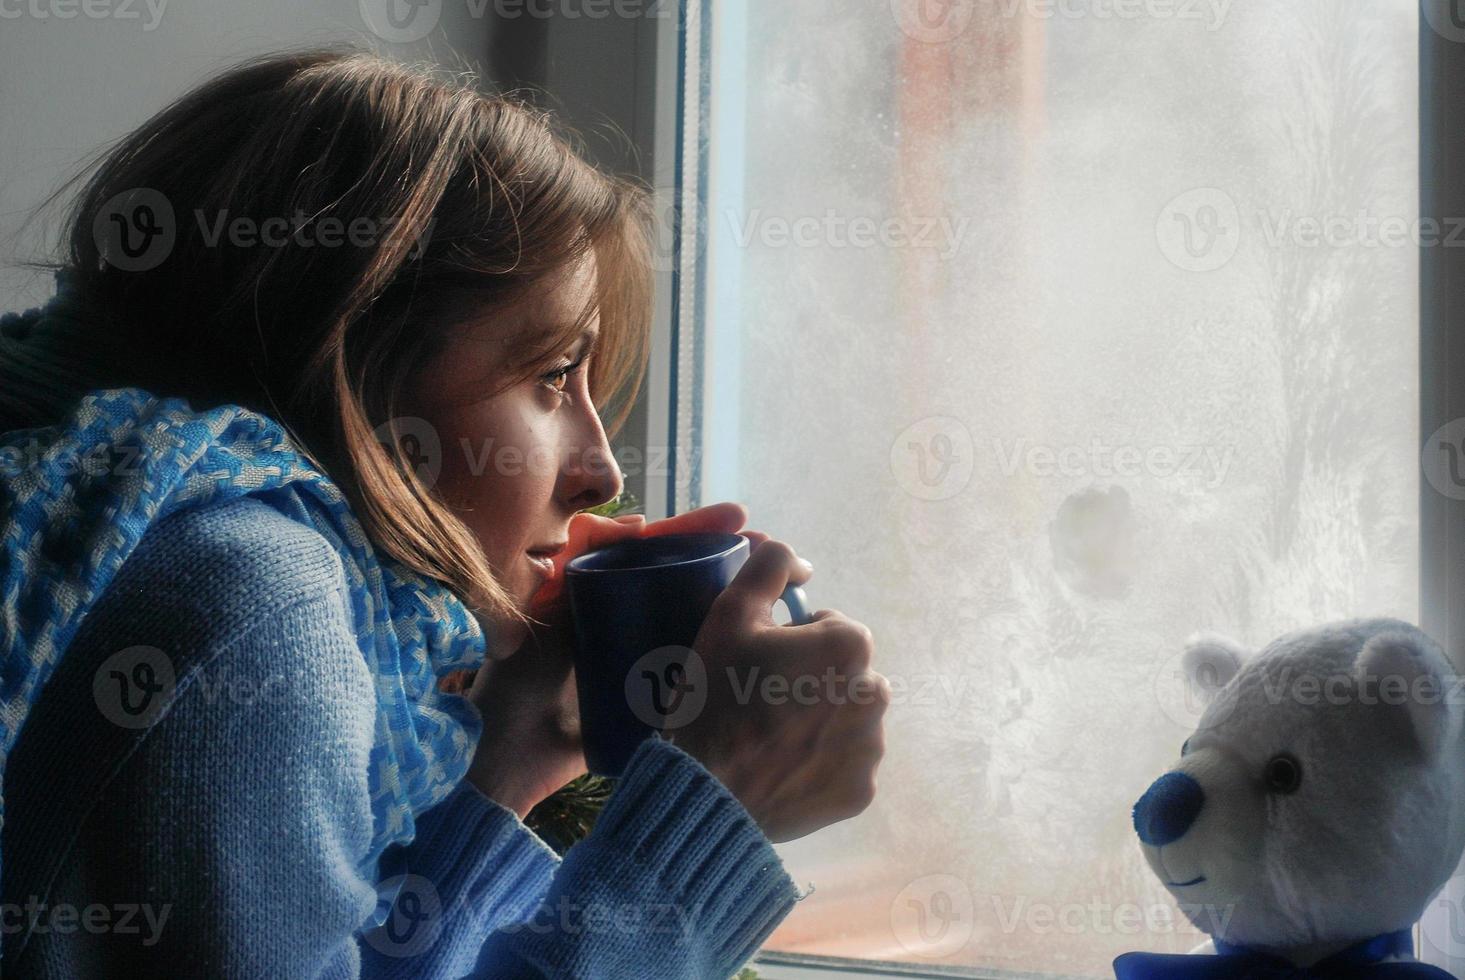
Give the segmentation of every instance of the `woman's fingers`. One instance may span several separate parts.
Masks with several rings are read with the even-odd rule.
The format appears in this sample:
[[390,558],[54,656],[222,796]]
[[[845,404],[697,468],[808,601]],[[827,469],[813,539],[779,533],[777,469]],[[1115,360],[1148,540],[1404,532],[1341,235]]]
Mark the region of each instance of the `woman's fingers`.
[[803,585],[812,573],[810,567],[784,542],[770,539],[754,548],[751,555],[716,601],[719,606],[731,609],[735,620],[742,623],[752,622],[771,623],[771,609],[789,584]]
[[577,514],[571,521],[570,544],[561,555],[571,557],[627,537],[648,536],[678,533],[736,533],[747,521],[747,509],[734,501],[710,505],[657,521],[647,521],[643,515],[622,515],[613,519],[585,513]]
[[734,502],[721,502],[645,524],[644,532],[647,536],[677,533],[734,533],[741,529],[747,521],[748,514],[744,505]]
[[[643,515],[623,515],[613,518],[582,512],[573,516],[569,527],[567,547],[553,557],[555,573],[541,588],[539,597],[541,601],[556,599],[561,592],[564,567],[571,560],[580,555],[628,538],[679,533],[737,533],[746,522],[748,514],[744,505],[734,502],[720,502],[661,520],[648,522]],[[755,544],[768,538],[760,532],[746,532]]]
[[572,518],[569,530],[569,541],[565,549],[555,556],[556,566],[560,567],[574,557],[617,540],[641,535],[645,526],[644,519],[636,520],[613,519],[586,513],[579,513]]

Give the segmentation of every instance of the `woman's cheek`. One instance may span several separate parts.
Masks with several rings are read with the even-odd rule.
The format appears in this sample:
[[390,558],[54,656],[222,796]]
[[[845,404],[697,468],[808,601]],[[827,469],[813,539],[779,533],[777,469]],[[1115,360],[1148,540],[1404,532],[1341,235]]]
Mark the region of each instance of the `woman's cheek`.
[[513,445],[520,464],[514,473],[524,493],[548,506],[561,468],[561,426],[556,415],[540,412],[537,416],[530,410],[521,411],[518,423],[506,435],[506,441]]
[[543,439],[533,416],[533,409],[518,392],[509,392],[490,403],[468,420],[452,441],[461,448],[459,462],[462,466],[460,485],[477,484],[476,491],[467,495],[474,501],[510,496],[521,491],[525,482],[534,483],[534,474],[543,470],[542,451],[536,448]]

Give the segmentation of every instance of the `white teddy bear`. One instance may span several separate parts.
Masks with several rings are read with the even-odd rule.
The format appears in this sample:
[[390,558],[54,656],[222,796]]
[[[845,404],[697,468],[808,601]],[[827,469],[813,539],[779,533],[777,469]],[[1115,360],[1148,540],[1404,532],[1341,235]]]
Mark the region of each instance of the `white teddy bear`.
[[1184,672],[1208,703],[1174,768],[1157,779],[1134,807],[1134,825],[1149,864],[1195,926],[1213,938],[1192,956],[1129,953],[1113,965],[1119,980],[1227,977],[1450,977],[1445,971],[1413,961],[1411,928],[1454,871],[1465,848],[1465,708],[1460,679],[1436,643],[1415,627],[1394,619],[1356,619],[1283,635],[1254,656],[1230,641],[1210,635],[1193,637],[1183,656]]

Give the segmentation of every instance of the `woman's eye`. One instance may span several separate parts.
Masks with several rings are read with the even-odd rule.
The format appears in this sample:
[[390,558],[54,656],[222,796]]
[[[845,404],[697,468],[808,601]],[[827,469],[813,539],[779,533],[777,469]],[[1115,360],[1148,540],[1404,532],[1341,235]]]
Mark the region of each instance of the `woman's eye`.
[[541,376],[541,381],[553,390],[560,392],[564,390],[568,377],[576,371],[583,363],[583,358]]
[[1271,792],[1284,795],[1294,793],[1299,789],[1302,782],[1302,770],[1300,762],[1293,756],[1284,753],[1276,756],[1267,763],[1264,777],[1267,788]]

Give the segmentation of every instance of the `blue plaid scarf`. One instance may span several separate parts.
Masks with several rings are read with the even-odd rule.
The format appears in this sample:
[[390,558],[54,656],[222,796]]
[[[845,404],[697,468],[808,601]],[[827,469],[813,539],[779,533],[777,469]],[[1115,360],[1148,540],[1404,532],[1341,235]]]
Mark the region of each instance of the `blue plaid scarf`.
[[151,524],[182,508],[253,495],[322,534],[338,552],[345,568],[360,651],[375,680],[378,711],[369,774],[373,824],[373,843],[359,870],[374,881],[376,862],[386,847],[413,839],[416,815],[443,799],[464,777],[481,729],[481,719],[463,697],[438,690],[439,677],[481,664],[486,642],[476,617],[446,588],[375,552],[339,488],[297,450],[278,422],[234,404],[197,413],[181,398],[160,398],[136,386],[89,390],[58,424],[0,433],[0,774],[26,719],[85,616]]

